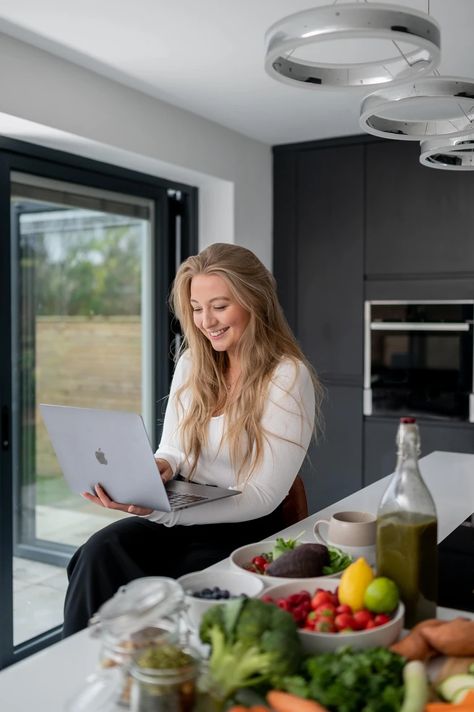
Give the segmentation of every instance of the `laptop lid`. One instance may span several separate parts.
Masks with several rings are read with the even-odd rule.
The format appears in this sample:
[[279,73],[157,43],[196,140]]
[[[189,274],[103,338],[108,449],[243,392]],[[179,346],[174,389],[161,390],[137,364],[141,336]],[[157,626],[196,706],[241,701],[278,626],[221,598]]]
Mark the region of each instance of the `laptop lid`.
[[173,480],[165,486],[161,480],[142,418],[136,413],[44,404],[39,405],[49,435],[65,478],[72,491],[79,493],[86,491],[93,493],[95,484],[100,483],[114,501],[146,507],[165,512],[182,509],[239,494],[237,490]]

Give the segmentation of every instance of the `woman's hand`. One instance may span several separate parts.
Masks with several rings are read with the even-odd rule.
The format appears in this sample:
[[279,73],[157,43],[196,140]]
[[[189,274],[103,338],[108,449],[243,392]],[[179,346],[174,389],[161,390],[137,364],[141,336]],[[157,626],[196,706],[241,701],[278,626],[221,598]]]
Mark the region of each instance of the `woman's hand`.
[[88,492],[83,492],[82,496],[89,501],[100,506],[105,508],[124,512],[139,516],[144,516],[152,513],[153,509],[127,504],[119,503],[112,500],[100,484],[96,484],[95,487],[96,496]]
[[155,458],[155,460],[163,482],[165,483],[172,479],[173,475],[173,471],[171,466],[169,462],[165,459]]

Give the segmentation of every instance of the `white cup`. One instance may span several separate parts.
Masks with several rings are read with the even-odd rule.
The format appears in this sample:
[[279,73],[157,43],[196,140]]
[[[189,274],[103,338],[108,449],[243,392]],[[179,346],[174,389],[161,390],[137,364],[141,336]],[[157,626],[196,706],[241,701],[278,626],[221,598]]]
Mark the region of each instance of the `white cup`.
[[[334,513],[329,519],[321,519],[316,521],[313,528],[314,535],[317,540],[325,545],[337,547],[355,558],[364,557],[371,564],[375,563],[376,519],[376,515],[369,512],[357,511],[343,511]],[[324,528],[325,532],[320,531]]]

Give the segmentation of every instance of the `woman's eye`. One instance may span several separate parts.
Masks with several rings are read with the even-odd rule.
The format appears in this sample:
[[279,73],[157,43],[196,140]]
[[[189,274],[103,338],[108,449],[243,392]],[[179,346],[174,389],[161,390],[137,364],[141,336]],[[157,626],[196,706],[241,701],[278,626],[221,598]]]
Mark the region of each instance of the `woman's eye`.
[[222,306],[215,306],[215,309],[218,310],[224,310],[226,307],[226,305]]
[[193,308],[193,313],[201,312],[203,310],[200,308]]

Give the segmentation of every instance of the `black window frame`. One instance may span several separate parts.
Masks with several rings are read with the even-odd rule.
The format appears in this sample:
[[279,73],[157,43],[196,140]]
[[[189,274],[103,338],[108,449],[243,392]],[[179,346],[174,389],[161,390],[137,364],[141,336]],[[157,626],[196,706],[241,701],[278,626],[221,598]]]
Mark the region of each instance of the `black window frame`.
[[[13,342],[11,225],[10,220],[10,176],[13,171],[149,199],[154,202],[153,241],[154,276],[153,295],[155,306],[154,325],[155,341],[154,346],[155,432],[150,434],[155,441],[159,440],[163,411],[163,399],[167,396],[173,369],[172,345],[175,335],[168,307],[169,289],[177,267],[176,254],[182,260],[198,251],[198,191],[196,187],[150,175],[118,166],[17,140],[0,137],[0,332],[2,347],[0,351],[0,630],[0,669],[20,660],[58,640],[61,634],[61,625],[15,647],[13,643],[13,556],[19,554],[48,562],[51,555],[61,556],[60,545],[51,553],[46,545],[34,548],[34,552],[24,545],[16,546],[13,528],[14,522],[13,510],[15,498],[13,475],[14,430],[12,423]],[[65,546],[62,555],[66,560],[70,555],[70,550]]]

